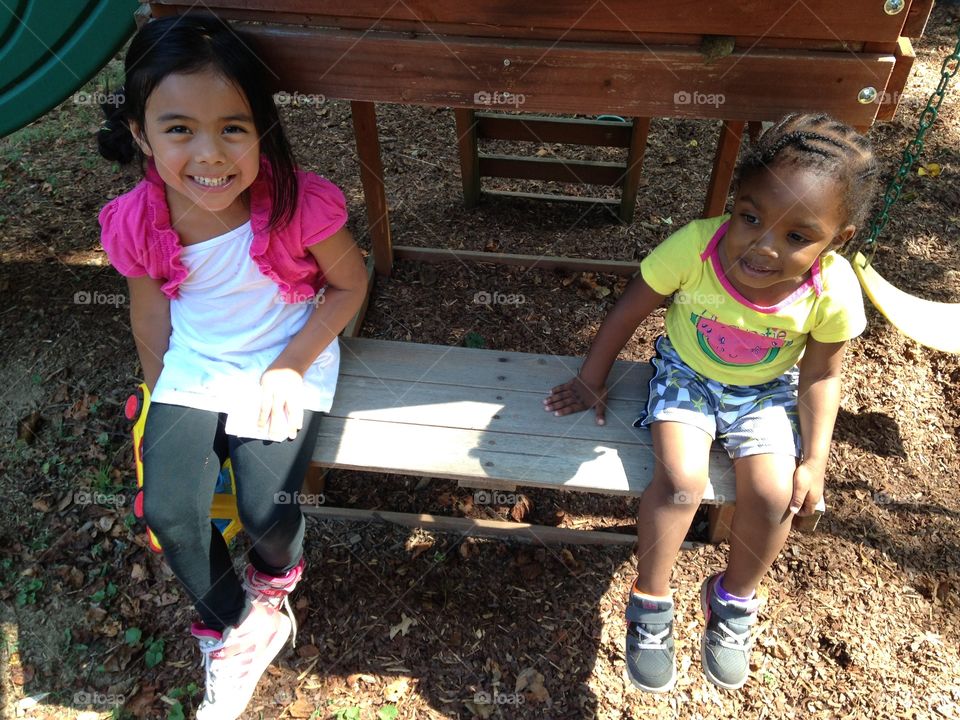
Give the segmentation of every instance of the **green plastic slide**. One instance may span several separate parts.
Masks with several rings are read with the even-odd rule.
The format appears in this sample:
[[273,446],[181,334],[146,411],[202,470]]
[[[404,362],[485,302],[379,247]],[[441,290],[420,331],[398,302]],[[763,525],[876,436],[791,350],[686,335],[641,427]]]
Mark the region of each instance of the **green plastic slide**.
[[[34,120],[75,93],[97,73],[119,50],[135,30],[134,13],[139,5],[138,0],[0,0],[0,138]],[[98,93],[76,95],[75,101],[99,104]]]

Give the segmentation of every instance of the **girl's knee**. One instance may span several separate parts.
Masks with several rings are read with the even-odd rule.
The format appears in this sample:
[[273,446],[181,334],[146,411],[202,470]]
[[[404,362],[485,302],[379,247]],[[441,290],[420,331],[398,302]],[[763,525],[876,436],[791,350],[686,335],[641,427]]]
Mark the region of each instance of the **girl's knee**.
[[268,505],[264,505],[256,508],[238,507],[238,516],[245,530],[251,537],[261,539],[268,539],[272,537],[284,537],[296,535],[303,520],[299,505],[295,502],[287,503],[275,502]]
[[709,479],[707,473],[700,463],[692,463],[688,465],[679,464],[668,467],[658,466],[654,473],[650,488],[662,498],[668,499],[677,504],[699,504]]
[[144,520],[163,545],[163,538],[182,537],[192,532],[203,532],[208,522],[208,516],[201,516],[190,511],[189,503],[170,502],[170,498],[161,493],[144,492],[143,510]]
[[[789,512],[789,507],[793,492],[793,476],[786,474],[776,474],[753,483],[749,490],[749,504],[753,514],[768,518],[771,523],[776,524],[781,523]],[[744,504],[742,499],[738,497],[738,504]]]

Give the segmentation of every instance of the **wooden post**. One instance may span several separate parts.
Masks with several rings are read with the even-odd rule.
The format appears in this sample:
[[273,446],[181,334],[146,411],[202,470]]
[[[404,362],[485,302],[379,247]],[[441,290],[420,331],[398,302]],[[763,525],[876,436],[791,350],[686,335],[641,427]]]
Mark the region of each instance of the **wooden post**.
[[731,526],[735,509],[735,505],[731,503],[719,505],[710,505],[708,508],[708,540],[710,543],[717,544],[729,538]]
[[473,208],[479,203],[480,195],[480,184],[478,146],[478,133],[474,109],[464,108],[454,108],[461,172],[465,208]]
[[714,217],[723,213],[725,208],[740,146],[742,136],[746,121],[728,120],[723,122],[719,138],[703,213],[703,217]]
[[619,215],[621,222],[628,223],[632,221],[635,209],[636,199],[650,124],[650,117],[633,118],[630,146],[627,158],[627,169],[622,185],[622,191]]
[[384,176],[380,152],[375,107],[373,102],[351,101],[351,107],[353,124],[369,226],[374,264],[377,274],[389,277],[393,264],[393,253],[390,232],[388,209],[384,185]]

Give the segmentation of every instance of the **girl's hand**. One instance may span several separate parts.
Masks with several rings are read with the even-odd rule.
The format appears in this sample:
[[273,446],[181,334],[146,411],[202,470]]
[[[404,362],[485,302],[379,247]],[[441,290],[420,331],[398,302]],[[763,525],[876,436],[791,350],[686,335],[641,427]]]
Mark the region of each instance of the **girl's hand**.
[[266,428],[270,441],[281,441],[287,439],[295,439],[303,424],[303,408],[302,404],[303,384],[302,376],[291,368],[273,368],[264,372],[260,379],[261,396],[258,426]]
[[562,416],[592,408],[596,409],[596,421],[598,425],[605,425],[607,390],[605,384],[591,385],[578,375],[566,383],[553,388],[548,398],[544,400],[545,410],[558,416]]
[[813,514],[817,505],[823,497],[825,468],[823,464],[812,461],[804,461],[799,464],[795,471],[793,483],[793,494],[789,508],[792,514],[802,516],[808,516]]

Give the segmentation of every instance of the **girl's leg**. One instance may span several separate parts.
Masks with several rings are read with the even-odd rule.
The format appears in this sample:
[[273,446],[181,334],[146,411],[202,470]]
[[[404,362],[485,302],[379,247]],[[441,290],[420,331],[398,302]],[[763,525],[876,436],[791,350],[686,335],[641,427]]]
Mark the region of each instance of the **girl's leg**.
[[303,426],[295,439],[276,442],[239,438],[228,436],[231,457],[237,481],[238,508],[240,519],[251,540],[250,562],[257,571],[276,576],[282,575],[300,562],[305,523],[298,501],[306,471],[315,446],[322,413],[305,411]]
[[221,417],[217,413],[153,402],[148,411],[143,443],[144,477],[144,508],[145,520],[160,542],[165,559],[190,596],[205,625],[214,630],[221,631],[238,620],[244,608],[245,596],[221,534],[210,520],[209,511],[226,446]]
[[659,421],[651,424],[655,464],[653,479],[641,498],[638,511],[637,578],[636,589],[645,594],[660,597],[670,595],[670,576],[677,555],[697,509],[708,479],[708,460],[712,437],[697,426],[677,422]]
[[796,457],[784,454],[760,454],[734,459],[737,494],[736,508],[731,528],[729,562],[722,581],[723,587],[730,594],[741,597],[749,597],[776,558],[785,542],[791,526],[792,518],[788,508],[793,489],[793,477],[797,464]]

